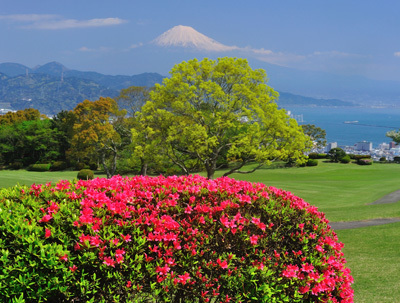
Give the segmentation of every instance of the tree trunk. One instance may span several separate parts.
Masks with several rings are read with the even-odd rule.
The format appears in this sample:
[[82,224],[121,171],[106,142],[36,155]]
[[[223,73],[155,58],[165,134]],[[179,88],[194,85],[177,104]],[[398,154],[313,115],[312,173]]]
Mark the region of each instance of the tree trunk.
[[216,170],[216,160],[206,160],[205,166],[206,168],[207,174],[207,178],[210,179],[214,179],[214,174]]
[[143,176],[147,176],[147,172],[148,164],[146,162],[142,162],[141,169],[140,175],[141,174]]

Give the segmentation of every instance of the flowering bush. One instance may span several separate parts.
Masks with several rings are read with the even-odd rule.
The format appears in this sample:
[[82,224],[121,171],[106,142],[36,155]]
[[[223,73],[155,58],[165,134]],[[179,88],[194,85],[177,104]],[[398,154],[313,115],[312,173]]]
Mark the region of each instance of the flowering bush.
[[0,248],[2,252],[0,260],[0,301],[4,302],[18,299],[22,302],[129,302],[353,302],[352,278],[343,258],[342,247],[323,214],[314,207],[288,192],[264,185],[224,178],[209,180],[199,176],[169,177],[143,177],[125,178],[117,176],[110,179],[79,180],[74,182],[62,181],[54,185],[34,185],[30,187],[15,188],[0,191]]

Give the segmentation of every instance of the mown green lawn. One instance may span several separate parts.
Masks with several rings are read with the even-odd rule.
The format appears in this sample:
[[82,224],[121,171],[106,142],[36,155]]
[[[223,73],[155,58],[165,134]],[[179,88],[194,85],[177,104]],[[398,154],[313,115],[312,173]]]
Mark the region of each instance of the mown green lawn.
[[[50,172],[41,172],[27,171],[22,169],[20,170],[0,170],[0,188],[11,187],[18,184],[21,185],[30,185],[34,183],[38,184],[43,183],[52,182],[56,182],[60,180],[72,180],[77,177],[78,171],[72,171]],[[105,177],[105,174],[96,174],[95,177]]]
[[[234,174],[230,176],[238,179],[264,183],[269,186],[285,189],[302,198],[309,203],[316,206],[325,213],[330,222],[361,220],[376,218],[400,217],[400,203],[376,205],[367,205],[394,191],[400,189],[400,165],[394,164],[382,164],[376,163],[371,166],[362,166],[354,164],[340,164],[320,161],[318,166],[314,167],[270,169],[261,169],[251,174]],[[221,171],[219,175],[223,175]]]
[[[290,168],[271,169],[267,168],[261,169],[251,174],[236,174],[229,176],[239,179],[262,183],[290,191],[323,211],[331,222],[359,220],[363,220],[375,218],[400,217],[400,202],[390,204],[370,205],[368,204],[400,188],[400,165],[392,164],[380,164],[376,163],[371,166],[360,166],[353,164],[337,164],[320,161],[318,167]],[[384,303],[400,302],[400,222],[379,226],[375,226],[349,230],[337,230],[339,240],[345,244],[344,253],[354,278],[355,302]],[[18,184],[45,183],[49,181],[55,182],[61,179],[73,179],[78,175],[76,171],[38,173],[20,170],[18,171],[0,171],[0,187],[8,187]],[[215,176],[220,176],[224,172],[218,172]],[[105,175],[95,175],[101,177]]]

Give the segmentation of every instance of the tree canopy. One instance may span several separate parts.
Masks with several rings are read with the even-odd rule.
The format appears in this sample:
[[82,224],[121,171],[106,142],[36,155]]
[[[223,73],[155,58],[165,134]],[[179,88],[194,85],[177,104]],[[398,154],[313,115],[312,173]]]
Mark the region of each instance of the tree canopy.
[[[265,164],[276,159],[289,160],[301,163],[305,162],[304,151],[310,147],[309,139],[294,119],[290,119],[284,110],[279,110],[275,101],[279,94],[268,86],[265,70],[259,69],[253,70],[245,59],[231,58],[220,58],[216,61],[205,58],[201,62],[195,59],[178,64],[170,71],[170,77],[165,79],[161,85],[157,84],[155,88],[150,94],[150,100],[143,107],[139,115],[142,122],[150,128],[153,137],[158,137],[157,153],[165,155],[185,172],[189,173],[193,161],[206,169],[208,178],[213,178],[219,162],[224,156],[232,163],[225,175],[237,172],[246,173],[251,172]],[[251,162],[257,162],[256,168],[248,171],[243,171],[244,166]]]
[[400,130],[398,131],[393,130],[388,132],[387,131],[386,136],[392,139],[396,144],[400,144]]

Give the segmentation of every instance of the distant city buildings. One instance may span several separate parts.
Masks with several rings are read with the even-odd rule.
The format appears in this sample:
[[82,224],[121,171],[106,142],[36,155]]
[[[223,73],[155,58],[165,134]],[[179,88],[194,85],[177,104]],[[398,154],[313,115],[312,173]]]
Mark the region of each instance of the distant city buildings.
[[379,161],[384,156],[388,161],[392,161],[395,156],[400,156],[400,146],[395,144],[395,142],[385,143],[378,144],[378,148],[373,148],[372,142],[364,141],[355,143],[353,146],[338,146],[337,142],[331,142],[327,143],[325,147],[321,149],[314,149],[310,152],[327,153],[332,149],[338,147],[343,149],[347,154],[370,155],[374,161]]

